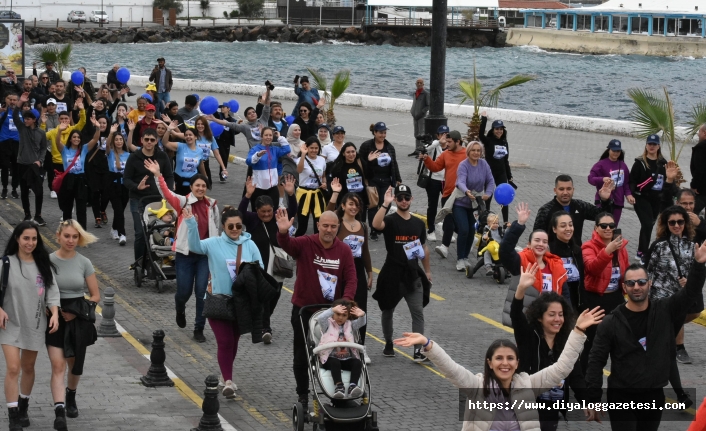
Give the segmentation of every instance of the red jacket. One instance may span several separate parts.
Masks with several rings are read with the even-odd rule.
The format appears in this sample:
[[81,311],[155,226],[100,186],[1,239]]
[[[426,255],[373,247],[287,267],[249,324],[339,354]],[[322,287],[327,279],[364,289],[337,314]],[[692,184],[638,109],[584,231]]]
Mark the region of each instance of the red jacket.
[[[542,259],[545,264],[549,268],[552,275],[552,291],[556,292],[557,294],[562,295],[562,288],[568,277],[561,258],[549,252],[546,252]],[[528,248],[526,248],[519,253],[522,268],[526,268],[530,265],[536,263],[536,258],[533,251]],[[542,271],[537,271],[535,282],[533,286],[542,294]]]
[[[335,237],[332,247],[325,249],[316,234],[293,238],[286,234],[277,233],[277,238],[279,246],[297,261],[296,270],[296,279],[291,302],[298,307],[315,304],[326,304],[343,297],[350,300],[354,299],[357,288],[357,277],[352,253],[350,247]],[[336,277],[336,286],[333,300],[327,300],[324,296],[320,283],[320,272]]]
[[[612,269],[612,264],[613,254],[609,254],[605,251],[606,245],[598,234],[595,229],[590,240],[582,244],[582,252],[584,263],[584,270],[585,276],[584,283],[586,291],[597,293],[603,295],[610,282]],[[622,247],[618,252],[618,261],[620,269],[620,277],[619,284],[622,288],[623,274],[630,264],[627,250],[626,248],[628,241],[624,239]]]

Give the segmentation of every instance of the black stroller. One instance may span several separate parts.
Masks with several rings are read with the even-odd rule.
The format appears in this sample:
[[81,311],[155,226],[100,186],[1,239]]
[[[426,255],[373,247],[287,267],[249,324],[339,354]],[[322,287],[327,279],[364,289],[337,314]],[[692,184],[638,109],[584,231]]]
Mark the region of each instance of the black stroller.
[[[480,208],[476,226],[476,232],[474,244],[477,244],[477,250],[479,257],[475,267],[466,267],[466,278],[472,278],[478,270],[484,266],[484,260],[481,251],[492,242],[497,242],[491,236],[489,219],[498,218],[498,215],[491,211],[487,210],[480,211]],[[498,259],[493,256],[492,263],[492,277],[498,284],[502,284],[511,277],[509,273]],[[498,229],[501,239],[504,235],[505,227],[500,225]],[[492,248],[496,244],[491,244],[489,248]],[[498,253],[491,252],[491,256]]]
[[164,289],[163,281],[176,279],[175,260],[174,262],[175,255],[170,246],[156,244],[153,238],[153,232],[175,227],[175,223],[165,223],[155,217],[155,212],[164,205],[174,213],[175,221],[177,214],[169,204],[160,199],[155,202],[153,195],[140,199],[141,205],[149,200],[153,202],[146,205],[142,217],[142,228],[145,241],[145,249],[142,256],[130,267],[134,272],[134,281],[136,287],[141,287],[144,279],[154,280],[158,292],[162,293]]
[[[303,331],[308,324],[309,332],[306,351],[307,355],[309,376],[313,389],[312,394],[312,412],[305,411],[303,405],[299,402],[294,405],[292,414],[294,431],[303,431],[306,422],[313,424],[313,430],[341,430],[378,431],[377,422],[377,413],[372,411],[369,378],[364,360],[362,372],[358,385],[364,390],[363,395],[356,399],[346,397],[342,399],[334,398],[335,384],[329,370],[322,369],[318,354],[321,350],[336,347],[344,347],[358,350],[362,357],[365,347],[357,343],[343,342],[328,343],[324,346],[318,347],[322,332],[317,319],[321,313],[330,307],[330,304],[319,304],[302,307],[299,313],[299,318]],[[312,315],[308,322],[303,321],[302,314],[305,310],[320,309]],[[350,371],[342,371],[343,384],[347,387],[350,383]],[[359,334],[355,332],[355,340],[359,341]]]

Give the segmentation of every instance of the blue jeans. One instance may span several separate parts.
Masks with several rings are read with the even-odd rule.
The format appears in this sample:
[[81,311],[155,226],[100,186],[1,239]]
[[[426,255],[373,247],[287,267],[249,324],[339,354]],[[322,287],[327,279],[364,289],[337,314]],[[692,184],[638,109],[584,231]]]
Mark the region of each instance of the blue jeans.
[[[166,92],[168,93],[157,93],[156,108],[157,108],[156,117],[157,118],[161,118],[161,114],[166,112],[166,105],[171,101],[170,97],[170,93]],[[161,102],[164,102],[165,108],[163,108],[163,103]]]
[[453,214],[455,225],[458,231],[457,244],[457,259],[468,259],[475,235],[475,219],[472,209],[456,205],[453,205]]
[[189,300],[193,292],[196,297],[196,312],[194,330],[203,330],[205,325],[206,320],[203,316],[204,297],[206,293],[209,273],[208,262],[208,256],[191,253],[188,256],[181,253],[176,253],[175,267],[176,269],[177,290],[175,294],[175,303],[177,312],[184,312],[186,304]]
[[139,200],[135,198],[130,198],[129,201],[131,214],[133,218],[134,236],[134,257],[136,262],[144,253],[146,245],[142,227],[142,214],[144,213],[145,205],[141,204]]

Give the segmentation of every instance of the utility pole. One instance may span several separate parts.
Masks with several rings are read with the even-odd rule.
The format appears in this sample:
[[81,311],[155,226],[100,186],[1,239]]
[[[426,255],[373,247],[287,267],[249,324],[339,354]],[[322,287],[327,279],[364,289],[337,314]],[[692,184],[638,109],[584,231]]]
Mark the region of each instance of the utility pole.
[[[103,28],[103,14],[101,14],[101,15],[99,19],[99,27]],[[103,0],[101,0],[101,13],[104,11],[103,6]]]
[[189,0],[187,0],[187,26],[191,27],[190,26],[190,4]]
[[447,119],[444,115],[445,77],[446,44],[447,26],[447,0],[433,0],[432,11],[431,48],[430,80],[429,84],[430,98],[430,109],[425,121],[425,127],[424,132],[428,134],[434,135],[440,125],[447,125]]

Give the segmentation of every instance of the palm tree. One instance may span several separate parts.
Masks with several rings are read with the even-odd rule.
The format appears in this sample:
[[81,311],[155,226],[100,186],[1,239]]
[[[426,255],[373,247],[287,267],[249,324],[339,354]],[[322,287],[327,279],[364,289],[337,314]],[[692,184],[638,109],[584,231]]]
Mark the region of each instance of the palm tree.
[[63,76],[63,71],[71,64],[72,44],[70,43],[63,46],[55,44],[41,45],[34,49],[35,60],[42,63],[46,63],[50,62],[54,64],[60,77]]
[[470,122],[466,123],[469,127],[466,139],[467,142],[478,140],[480,125],[481,122],[479,113],[481,106],[496,108],[503,89],[523,84],[536,79],[535,75],[517,75],[502,83],[496,87],[485,92],[482,91],[482,85],[476,76],[476,68],[474,59],[473,74],[473,81],[460,81],[459,86],[464,95],[460,103],[462,104],[469,99],[473,101],[474,111]]
[[325,113],[325,118],[328,125],[333,127],[336,123],[336,118],[334,112],[335,101],[346,91],[350,84],[350,70],[344,69],[340,70],[335,74],[334,79],[329,91],[328,83],[326,77],[316,69],[308,68],[307,69],[314,82],[314,87],[321,91],[324,93],[323,97],[328,103],[328,108]]

